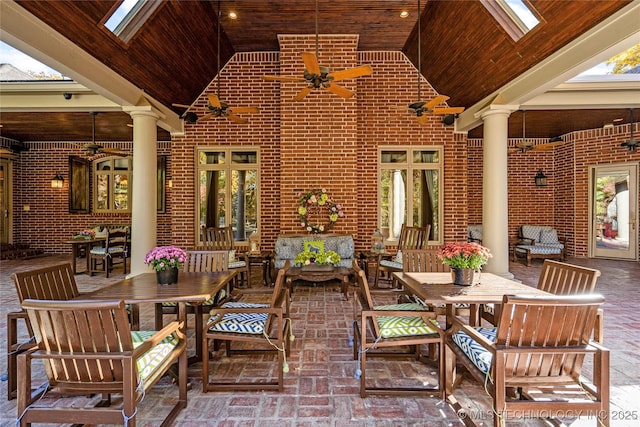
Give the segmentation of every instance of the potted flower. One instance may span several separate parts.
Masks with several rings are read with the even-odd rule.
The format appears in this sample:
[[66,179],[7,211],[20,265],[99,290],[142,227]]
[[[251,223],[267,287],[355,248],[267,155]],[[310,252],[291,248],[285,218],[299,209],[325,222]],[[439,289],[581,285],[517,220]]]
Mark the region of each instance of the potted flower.
[[87,240],[94,239],[96,235],[96,230],[86,229],[84,230],[83,230],[79,233],[75,235],[74,234],[74,238],[79,239],[85,239]]
[[326,251],[323,250],[318,252],[314,251],[306,250],[297,254],[294,260],[295,264],[309,270],[317,269],[320,270],[329,270],[338,264],[342,260],[339,254],[332,250]]
[[492,257],[489,249],[475,242],[467,243],[452,243],[443,245],[437,252],[438,258],[445,264],[450,266],[452,270],[453,283],[460,285],[471,285],[473,281],[473,274],[475,270],[480,270],[483,265],[487,263],[489,258]]
[[186,260],[186,252],[181,248],[174,246],[160,246],[154,248],[145,255],[144,262],[155,270],[157,275],[158,284],[173,284],[177,283],[178,277],[178,270]]

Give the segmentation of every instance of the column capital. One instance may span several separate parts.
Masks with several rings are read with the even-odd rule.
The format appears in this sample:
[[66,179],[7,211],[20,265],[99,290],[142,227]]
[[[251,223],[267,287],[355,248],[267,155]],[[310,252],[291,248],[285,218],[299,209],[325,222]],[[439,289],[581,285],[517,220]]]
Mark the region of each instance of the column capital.
[[486,117],[496,115],[505,115],[508,117],[512,112],[517,111],[520,107],[520,105],[508,104],[492,104],[480,111],[475,114],[475,117],[484,120]]

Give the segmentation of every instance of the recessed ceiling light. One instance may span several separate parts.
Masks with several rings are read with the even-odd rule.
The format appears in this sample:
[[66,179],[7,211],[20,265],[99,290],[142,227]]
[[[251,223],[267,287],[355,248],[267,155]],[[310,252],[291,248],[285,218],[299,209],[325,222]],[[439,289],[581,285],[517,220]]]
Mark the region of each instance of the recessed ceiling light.
[[403,18],[407,18],[409,16],[409,12],[405,10],[403,10],[402,12],[401,10],[400,17]]
[[237,19],[238,16],[237,16],[236,12],[232,11],[228,14],[229,18],[234,20]]
[[614,124],[615,123],[618,122],[622,122],[623,120],[623,118],[617,118],[613,119]]

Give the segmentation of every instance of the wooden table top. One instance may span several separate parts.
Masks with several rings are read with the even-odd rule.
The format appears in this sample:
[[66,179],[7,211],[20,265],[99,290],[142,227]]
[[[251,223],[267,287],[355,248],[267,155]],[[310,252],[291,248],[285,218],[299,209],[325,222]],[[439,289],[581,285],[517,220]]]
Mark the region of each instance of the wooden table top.
[[234,270],[224,272],[202,273],[179,271],[178,284],[168,285],[158,285],[155,272],[142,274],[128,278],[91,293],[83,294],[79,299],[104,300],[123,300],[127,303],[133,304],[142,303],[159,303],[168,301],[197,303],[206,301],[214,295],[221,289],[237,274]]
[[80,244],[86,244],[94,242],[104,242],[108,239],[105,237],[96,237],[91,239],[77,238],[73,238],[66,240],[63,241],[63,243],[75,245]]
[[451,273],[407,273],[397,272],[393,274],[409,293],[414,294],[426,303],[431,304],[456,304],[465,303],[472,304],[501,303],[504,295],[523,295],[536,296],[549,295],[549,293],[527,285],[490,273],[475,274],[474,283],[470,286],[453,285]]

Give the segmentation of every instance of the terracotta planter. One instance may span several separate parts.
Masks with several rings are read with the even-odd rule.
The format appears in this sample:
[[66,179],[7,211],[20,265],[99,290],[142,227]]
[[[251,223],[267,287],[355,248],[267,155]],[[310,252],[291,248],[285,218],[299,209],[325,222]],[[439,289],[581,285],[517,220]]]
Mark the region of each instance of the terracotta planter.
[[451,271],[452,276],[453,284],[458,285],[465,286],[469,286],[473,284],[474,274],[474,270],[470,268],[452,268]]
[[160,271],[156,271],[157,277],[157,283],[160,285],[167,285],[176,284],[178,281],[178,268],[170,267]]

